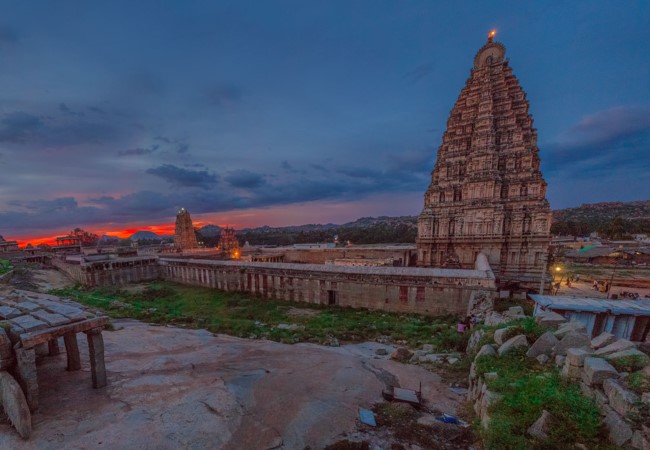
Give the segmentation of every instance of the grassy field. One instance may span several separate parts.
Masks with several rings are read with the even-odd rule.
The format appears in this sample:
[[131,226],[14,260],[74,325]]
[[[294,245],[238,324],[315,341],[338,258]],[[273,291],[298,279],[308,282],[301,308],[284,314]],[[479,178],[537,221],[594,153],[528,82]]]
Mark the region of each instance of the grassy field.
[[213,332],[248,338],[264,338],[287,343],[305,342],[330,343],[335,339],[344,342],[368,341],[385,335],[394,343],[401,343],[414,347],[432,343],[440,351],[461,351],[465,348],[468,336],[457,333],[455,329],[457,318],[451,316],[435,318],[408,314],[400,314],[257,298],[238,293],[228,293],[211,289],[163,282],[150,284],[138,292],[114,291],[103,289],[84,290],[78,287],[52,291],[56,295],[72,298],[84,304],[102,309],[113,317],[127,317],[155,323],[173,324],[195,328],[205,328]]

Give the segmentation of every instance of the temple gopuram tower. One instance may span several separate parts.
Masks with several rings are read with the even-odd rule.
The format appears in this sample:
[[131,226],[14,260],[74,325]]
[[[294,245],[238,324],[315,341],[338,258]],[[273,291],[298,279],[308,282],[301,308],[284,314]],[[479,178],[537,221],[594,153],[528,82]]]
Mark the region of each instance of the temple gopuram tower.
[[174,241],[174,245],[177,249],[184,250],[198,248],[198,244],[192,221],[189,212],[183,208],[181,208],[177,215],[176,219]]
[[418,221],[418,266],[473,268],[478,253],[484,253],[500,281],[538,282],[545,267],[550,237],[551,213],[545,195],[547,186],[541,174],[537,143],[537,134],[526,97],[505,56],[505,46],[493,40],[495,32],[491,31],[486,44],[476,53],[473,69],[450,114],[438,153],[430,184],[424,196],[424,207]]

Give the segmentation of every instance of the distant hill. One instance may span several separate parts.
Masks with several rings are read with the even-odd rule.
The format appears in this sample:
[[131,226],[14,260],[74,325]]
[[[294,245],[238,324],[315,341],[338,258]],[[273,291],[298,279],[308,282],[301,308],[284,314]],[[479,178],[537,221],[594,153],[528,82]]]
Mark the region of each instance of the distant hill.
[[104,234],[99,238],[98,243],[100,245],[110,245],[118,243],[121,239],[118,237]]
[[162,240],[163,238],[154,232],[151,231],[141,230],[135,233],[128,238],[132,241],[147,240]]
[[201,235],[205,237],[216,237],[220,235],[222,228],[216,225],[209,224],[202,227],[198,230]]
[[584,204],[579,207],[569,208],[553,211],[553,217],[554,221],[607,221],[619,217],[625,220],[629,220],[650,219],[650,200],[644,201],[622,202],[608,202],[588,204]]
[[553,211],[553,222],[551,230],[554,235],[564,235],[583,236],[595,231],[599,232],[603,237],[614,238],[629,238],[630,235],[637,234],[650,233],[650,201],[636,201],[632,202],[608,202],[589,204],[584,204],[578,207]]

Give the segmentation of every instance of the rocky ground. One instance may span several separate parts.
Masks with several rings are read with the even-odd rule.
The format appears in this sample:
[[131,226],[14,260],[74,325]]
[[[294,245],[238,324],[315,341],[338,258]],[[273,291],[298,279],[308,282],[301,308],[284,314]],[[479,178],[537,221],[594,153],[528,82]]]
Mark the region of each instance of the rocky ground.
[[[66,355],[44,357],[38,367],[41,407],[33,417],[34,431],[29,441],[23,441],[6,421],[0,421],[0,448],[25,449],[130,448],[147,449],[212,448],[235,449],[320,449],[341,441],[366,441],[372,449],[467,448],[472,442],[471,432],[457,425],[436,423],[434,417],[442,413],[456,415],[462,410],[466,396],[453,393],[438,375],[418,366],[390,360],[391,346],[374,342],[330,347],[308,344],[288,345],[270,341],[243,339],[196,330],[150,325],[133,320],[115,320],[115,331],[104,331],[108,387],[92,390],[85,342],[80,335],[82,371],[65,372]],[[388,427],[370,428],[358,422],[358,408],[371,408],[382,401],[381,391],[388,383],[418,390],[420,383],[429,414],[417,413],[426,427],[415,425],[419,433],[430,433],[428,446],[420,445],[405,432],[399,437]],[[30,282],[50,288],[64,282],[53,274],[37,274]]]

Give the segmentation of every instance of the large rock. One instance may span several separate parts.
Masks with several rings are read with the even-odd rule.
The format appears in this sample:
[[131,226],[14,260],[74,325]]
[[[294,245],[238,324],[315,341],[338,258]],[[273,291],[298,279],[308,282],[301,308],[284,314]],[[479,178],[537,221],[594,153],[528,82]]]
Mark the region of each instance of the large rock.
[[558,340],[553,333],[549,331],[541,335],[534,343],[530,348],[526,354],[528,357],[535,358],[540,355],[544,354],[549,356],[553,350],[554,346],[558,344]]
[[623,420],[619,414],[614,411],[610,411],[606,416],[604,422],[609,433],[609,438],[610,442],[619,447],[621,447],[632,438],[633,432],[627,423]]
[[617,412],[624,417],[635,408],[635,403],[640,401],[640,397],[633,392],[628,390],[622,386],[614,379],[608,379],[603,382],[603,389],[609,401],[610,406]]
[[486,344],[481,347],[481,348],[477,354],[476,357],[477,358],[481,356],[496,356],[497,352],[492,345]]
[[650,450],[650,439],[645,436],[641,431],[634,431],[630,444],[632,448],[642,450]]
[[563,377],[575,380],[582,378],[582,367],[576,366],[569,364],[567,359],[567,361],[560,372]]
[[500,356],[505,354],[514,349],[519,348],[527,348],[529,345],[525,336],[523,335],[518,335],[511,338],[505,342],[499,347],[498,352]]
[[16,380],[8,372],[0,371],[0,399],[5,412],[10,421],[23,439],[27,439],[31,435],[32,429],[31,414],[25,397],[22,390]]
[[616,338],[612,333],[604,332],[592,339],[591,344],[592,349],[597,350],[610,344],[614,342]]
[[566,358],[567,364],[569,364],[578,367],[583,367],[585,358],[592,353],[581,348],[571,348],[567,350]]
[[564,323],[568,320],[561,315],[552,311],[548,311],[538,314],[535,318],[536,322],[543,326],[553,328],[557,328],[560,324]]
[[504,327],[506,328],[502,328],[495,330],[494,335],[494,340],[498,345],[502,345],[506,340],[506,336],[511,328],[512,327]]
[[586,357],[584,361],[583,382],[589,386],[602,384],[604,380],[617,377],[618,373],[615,368],[611,366],[608,362],[601,358],[590,357]]
[[554,333],[554,334],[558,339],[562,339],[565,335],[571,332],[577,332],[586,333],[586,326],[582,322],[572,321],[573,322],[562,323],[558,328]]
[[478,345],[479,341],[482,339],[485,334],[484,330],[479,329],[473,332],[470,337],[466,348],[466,353],[471,353],[475,350]]
[[0,327],[0,370],[7,369],[13,365],[14,359],[12,345],[11,341],[4,328]]
[[492,326],[502,324],[507,322],[507,320],[504,316],[497,312],[493,311],[489,313],[488,313],[485,318],[484,323],[486,326]]
[[550,426],[550,421],[552,420],[552,416],[547,410],[543,410],[542,415],[528,428],[527,433],[531,436],[541,440],[544,440],[548,438],[548,434],[547,433]]
[[553,350],[557,355],[566,355],[568,348],[590,348],[590,339],[586,333],[576,332],[569,332],[556,344]]
[[413,353],[406,348],[402,347],[395,349],[395,351],[390,355],[391,359],[401,362],[406,362],[410,360],[413,355]]
[[595,351],[595,356],[604,356],[608,355],[633,348],[636,348],[635,344],[628,340],[620,339],[610,344]]

